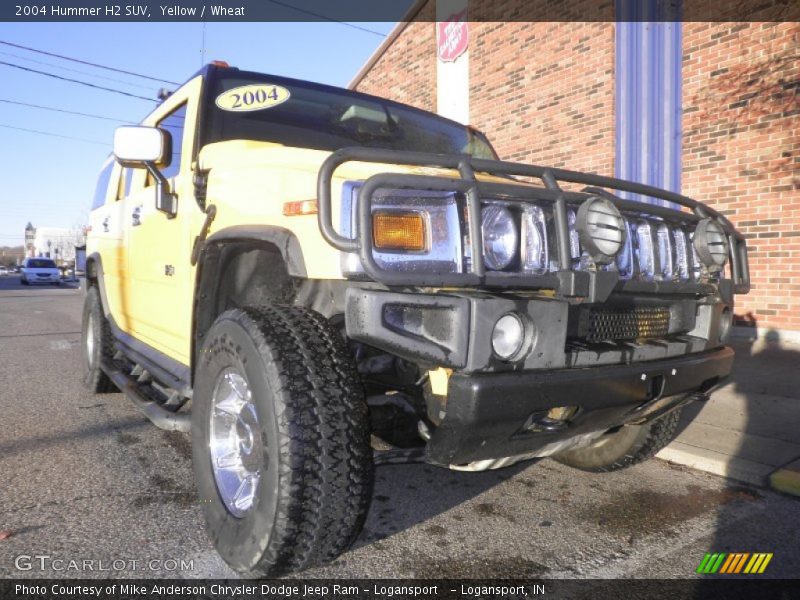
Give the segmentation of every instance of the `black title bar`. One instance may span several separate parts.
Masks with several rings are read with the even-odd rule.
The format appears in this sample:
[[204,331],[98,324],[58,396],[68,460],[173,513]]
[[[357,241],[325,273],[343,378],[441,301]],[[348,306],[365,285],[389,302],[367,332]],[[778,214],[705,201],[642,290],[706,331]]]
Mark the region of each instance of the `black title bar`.
[[[272,0],[226,0],[208,1],[177,0],[118,2],[108,2],[101,0],[13,0],[0,3],[0,22],[184,22],[188,21],[229,22],[363,22],[436,21],[436,0]],[[800,21],[800,2],[793,0],[667,0],[656,3],[628,4],[611,0],[521,0],[514,2],[499,2],[495,0],[468,0],[468,20],[474,22],[603,21],[712,21],[725,22],[748,21]]]

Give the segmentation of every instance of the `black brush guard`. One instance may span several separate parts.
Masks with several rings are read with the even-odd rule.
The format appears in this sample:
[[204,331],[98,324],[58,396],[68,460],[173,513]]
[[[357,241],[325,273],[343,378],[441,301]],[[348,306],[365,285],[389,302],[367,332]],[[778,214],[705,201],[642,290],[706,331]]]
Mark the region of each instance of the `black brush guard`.
[[[615,271],[585,271],[572,269],[569,244],[568,206],[579,204],[591,196],[600,195],[610,200],[623,212],[637,212],[683,223],[695,223],[706,217],[717,219],[727,234],[730,251],[732,293],[745,294],[751,289],[746,243],[743,237],[725,217],[706,205],[685,196],[647,185],[598,175],[540,166],[474,158],[468,155],[422,153],[350,146],[336,151],[323,164],[318,175],[318,222],[323,237],[334,247],[343,252],[358,253],[366,273],[374,280],[389,286],[425,286],[554,289],[559,296],[603,297],[615,287],[622,291],[660,293],[713,293],[716,286],[697,282],[621,281]],[[373,258],[371,206],[373,193],[382,188],[459,192],[465,195],[472,252],[470,272],[440,274],[386,271]],[[482,254],[481,205],[483,197],[498,197],[511,201],[552,203],[559,271],[542,275],[486,271]],[[342,236],[334,228],[332,205],[332,178],[336,169],[347,161],[428,167],[457,170],[459,178],[415,174],[379,173],[367,179],[358,192],[357,237],[353,239]],[[522,185],[512,180],[507,183],[477,181],[475,172],[499,176],[531,177],[539,179],[545,188]],[[691,212],[620,198],[607,190],[623,191],[660,199],[688,208]],[[590,186],[579,192],[562,190],[559,181]]]

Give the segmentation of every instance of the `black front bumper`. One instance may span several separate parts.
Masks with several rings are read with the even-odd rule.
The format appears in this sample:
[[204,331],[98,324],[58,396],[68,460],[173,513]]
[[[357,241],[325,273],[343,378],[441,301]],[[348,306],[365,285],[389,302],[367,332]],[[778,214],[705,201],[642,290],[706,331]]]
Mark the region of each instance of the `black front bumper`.
[[[633,364],[540,371],[525,371],[485,374],[455,374],[450,378],[445,417],[432,434],[427,446],[427,457],[430,462],[443,465],[461,465],[475,461],[534,453],[548,445],[579,435],[612,428],[626,423],[643,419],[652,410],[664,410],[664,398],[673,397],[677,403],[692,392],[707,392],[730,373],[734,356],[732,349],[722,346],[714,350],[667,359]],[[578,406],[578,411],[563,429],[556,431],[530,431],[526,427],[532,417],[555,406]]]

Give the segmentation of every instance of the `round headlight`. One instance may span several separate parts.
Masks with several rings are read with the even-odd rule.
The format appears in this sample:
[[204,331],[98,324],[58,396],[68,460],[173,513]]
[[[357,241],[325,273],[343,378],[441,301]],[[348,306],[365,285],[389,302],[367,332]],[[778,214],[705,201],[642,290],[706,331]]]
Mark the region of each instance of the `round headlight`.
[[694,233],[693,242],[697,255],[701,262],[706,265],[709,269],[717,271],[721,269],[727,261],[729,250],[727,238],[721,225],[716,221],[710,218],[705,218],[698,223]]
[[616,206],[609,200],[598,197],[591,197],[582,203],[578,210],[576,221],[576,228],[580,237],[580,242],[597,264],[610,264],[622,248],[625,240],[625,223],[622,216]]
[[519,246],[519,234],[512,213],[504,207],[491,205],[482,209],[482,227],[484,260],[487,267],[492,270],[501,270],[509,266],[515,257]]
[[495,354],[501,359],[507,361],[517,358],[522,352],[525,342],[525,328],[521,318],[517,315],[513,313],[507,313],[498,319],[492,332],[492,348]]

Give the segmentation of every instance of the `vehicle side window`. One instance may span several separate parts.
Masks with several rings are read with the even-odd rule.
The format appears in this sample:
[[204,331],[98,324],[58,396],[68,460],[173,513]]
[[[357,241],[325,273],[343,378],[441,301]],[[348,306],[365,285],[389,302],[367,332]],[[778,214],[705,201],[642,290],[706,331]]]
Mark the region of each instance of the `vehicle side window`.
[[[170,178],[175,176],[180,170],[183,138],[187,108],[187,104],[185,103],[158,122],[157,126],[171,134],[172,142],[172,159],[170,165],[160,169],[165,178]],[[148,175],[147,181],[147,185],[153,185],[152,177]]]
[[117,200],[123,199],[129,195],[131,190],[131,184],[133,173],[133,169],[129,168],[122,168],[122,175],[120,178],[118,187]]
[[109,161],[107,165],[102,169],[99,175],[91,210],[94,210],[100,207],[105,203],[106,195],[108,188],[112,171],[115,163],[113,161]]

